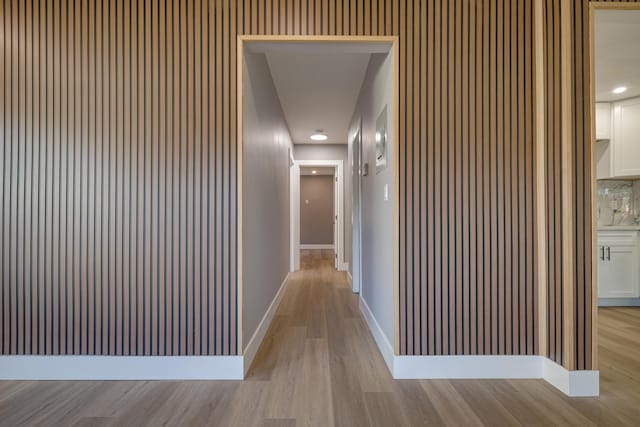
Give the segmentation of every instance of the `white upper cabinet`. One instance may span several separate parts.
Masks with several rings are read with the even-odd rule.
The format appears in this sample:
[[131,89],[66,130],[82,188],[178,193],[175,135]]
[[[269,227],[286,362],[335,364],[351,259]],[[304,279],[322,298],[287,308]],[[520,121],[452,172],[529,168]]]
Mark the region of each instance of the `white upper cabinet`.
[[640,98],[617,102],[613,104],[614,111],[613,116],[613,129],[611,146],[613,165],[613,176],[618,177],[623,177],[640,176]]
[[607,140],[611,139],[611,103],[601,102],[596,104],[596,140]]

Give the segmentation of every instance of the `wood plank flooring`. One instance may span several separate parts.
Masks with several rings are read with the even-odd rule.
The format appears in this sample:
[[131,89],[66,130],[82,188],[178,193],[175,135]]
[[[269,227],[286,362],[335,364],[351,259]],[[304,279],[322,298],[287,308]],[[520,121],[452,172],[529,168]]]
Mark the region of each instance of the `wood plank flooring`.
[[640,425],[640,309],[600,308],[600,345],[601,397],[570,399],[542,380],[481,380],[393,381],[359,311],[357,297],[351,293],[345,274],[334,271],[332,253],[328,251],[304,251],[301,270],[293,276],[269,331],[246,381],[134,382],[0,382],[0,426],[38,425],[89,426],[132,425],[208,425],[231,426],[408,426],[431,425],[469,426],[480,425],[580,425]]

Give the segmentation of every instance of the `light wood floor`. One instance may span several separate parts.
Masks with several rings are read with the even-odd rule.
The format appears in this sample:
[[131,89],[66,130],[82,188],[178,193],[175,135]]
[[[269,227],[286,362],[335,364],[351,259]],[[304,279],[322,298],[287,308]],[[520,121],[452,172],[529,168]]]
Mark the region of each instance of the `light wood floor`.
[[99,426],[106,425],[153,425],[287,426],[434,425],[468,426],[475,425],[580,425],[640,425],[640,309],[600,309],[601,397],[569,399],[542,380],[494,381],[481,380],[393,381],[359,311],[356,297],[350,292],[345,275],[334,271],[330,251],[304,252],[301,272],[295,274],[247,380],[243,382],[204,381],[182,382],[0,382],[0,426],[37,425]]

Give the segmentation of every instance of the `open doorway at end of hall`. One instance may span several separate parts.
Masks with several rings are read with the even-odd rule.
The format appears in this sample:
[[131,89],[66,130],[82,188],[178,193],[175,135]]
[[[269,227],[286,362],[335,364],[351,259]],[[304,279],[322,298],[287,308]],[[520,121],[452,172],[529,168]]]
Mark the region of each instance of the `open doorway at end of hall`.
[[337,270],[347,270],[348,266],[345,261],[344,244],[344,205],[343,160],[329,160],[319,161],[301,160],[293,162],[291,169],[291,215],[292,221],[291,244],[291,271],[300,270],[300,256],[302,250],[332,250],[334,259],[334,265]]

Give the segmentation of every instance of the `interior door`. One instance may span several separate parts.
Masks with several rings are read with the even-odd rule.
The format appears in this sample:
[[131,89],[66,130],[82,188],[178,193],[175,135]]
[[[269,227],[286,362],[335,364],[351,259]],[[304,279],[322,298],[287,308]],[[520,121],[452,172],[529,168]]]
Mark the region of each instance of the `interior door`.
[[362,236],[361,235],[362,211],[362,125],[361,121],[352,142],[352,193],[352,256],[353,260],[352,275],[353,280],[352,289],[354,293],[359,293],[361,288],[361,279],[362,275],[361,270],[362,266],[361,249]]
[[300,249],[299,245],[300,239],[300,224],[299,226],[300,208],[299,194],[300,188],[300,169],[297,163],[291,162],[290,171],[290,222],[291,226],[290,235],[290,246],[291,250],[290,263],[290,271],[293,272],[300,269]]
[[336,270],[339,270],[338,247],[339,243],[338,220],[339,209],[338,200],[339,193],[338,184],[338,175],[337,168],[334,168],[333,182],[333,231],[334,253],[334,265]]

